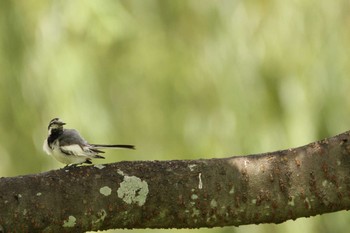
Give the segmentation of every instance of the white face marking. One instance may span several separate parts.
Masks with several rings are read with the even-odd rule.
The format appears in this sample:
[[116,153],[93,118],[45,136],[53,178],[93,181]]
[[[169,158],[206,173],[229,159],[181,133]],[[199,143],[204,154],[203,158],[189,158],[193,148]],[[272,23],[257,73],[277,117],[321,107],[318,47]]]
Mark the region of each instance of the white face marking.
[[48,130],[48,135],[51,135],[53,129],[61,129],[59,128],[63,129],[63,126],[61,125],[54,124],[50,126]]
[[58,118],[54,118],[56,119],[51,120],[49,124],[48,134],[50,135],[52,131],[52,129],[63,129],[63,125],[65,125],[65,123],[61,120]]

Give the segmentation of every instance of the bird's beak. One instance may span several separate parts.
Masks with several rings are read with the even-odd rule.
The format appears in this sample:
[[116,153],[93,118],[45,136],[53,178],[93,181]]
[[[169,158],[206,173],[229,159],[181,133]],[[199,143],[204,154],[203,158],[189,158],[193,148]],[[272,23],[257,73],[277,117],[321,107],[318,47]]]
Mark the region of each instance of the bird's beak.
[[54,123],[56,123],[56,124],[61,126],[66,125],[66,123],[62,121],[58,121]]

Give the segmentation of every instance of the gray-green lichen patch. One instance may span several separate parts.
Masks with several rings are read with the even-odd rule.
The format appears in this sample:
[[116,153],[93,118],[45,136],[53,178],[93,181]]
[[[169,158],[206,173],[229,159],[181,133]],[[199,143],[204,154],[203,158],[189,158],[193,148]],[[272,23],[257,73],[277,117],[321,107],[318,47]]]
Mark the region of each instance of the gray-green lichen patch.
[[97,214],[97,219],[92,221],[92,225],[95,225],[99,223],[104,221],[104,220],[107,215],[106,211],[103,209],[101,209]]
[[192,217],[198,217],[200,214],[200,212],[197,208],[193,207],[192,212]]
[[93,166],[97,168],[99,169],[101,169],[105,168],[105,166],[101,164],[97,164]]
[[100,188],[99,192],[103,195],[106,196],[107,196],[111,195],[112,189],[107,186],[103,186],[105,187]]
[[189,164],[188,166],[190,170],[190,171],[194,171],[194,168],[198,165],[194,164]]
[[322,185],[324,187],[326,187],[328,185],[328,181],[327,180],[323,180]]
[[289,199],[288,204],[290,206],[294,206],[295,204],[294,199],[295,201],[295,196],[291,196]]
[[231,189],[229,192],[229,194],[234,194],[235,192],[235,187],[233,185]]
[[42,194],[43,193],[39,192],[35,195],[37,196],[41,196]]
[[212,199],[210,203],[211,208],[215,208],[219,205],[217,205],[217,201],[214,199]]
[[124,176],[124,172],[119,169],[117,171],[118,174]]
[[74,216],[70,216],[69,215],[68,220],[64,220],[63,227],[74,227],[76,223],[76,218]]
[[213,222],[217,221],[217,219],[216,215],[211,215],[213,216],[209,216],[206,220],[208,222]]
[[139,178],[135,176],[131,176],[125,175],[122,171],[118,171],[118,175],[119,174],[124,176],[124,180],[120,184],[120,186],[117,191],[118,197],[128,204],[136,203],[140,206],[144,205],[146,201],[147,197],[149,191],[147,182],[143,181]]

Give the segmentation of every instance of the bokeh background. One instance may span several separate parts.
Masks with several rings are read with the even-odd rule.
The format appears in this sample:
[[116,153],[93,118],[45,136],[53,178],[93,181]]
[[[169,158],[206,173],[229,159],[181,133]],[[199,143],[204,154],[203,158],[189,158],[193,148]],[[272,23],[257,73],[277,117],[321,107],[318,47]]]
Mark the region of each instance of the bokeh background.
[[[124,160],[157,160],[211,158],[271,151],[298,146],[343,132],[350,128],[350,59],[350,2],[345,0],[336,1],[318,0],[213,1],[209,0],[170,1],[166,0],[122,1],[111,0],[63,1],[0,1],[0,176],[12,176],[42,172],[63,166],[42,152],[42,145],[47,133],[47,124],[54,117],[59,117],[81,132],[88,141],[98,143],[128,143],[137,145],[137,151],[109,151],[107,159],[96,163]],[[270,224],[195,230],[139,230],[135,232],[203,232],[210,233],[233,232],[257,233],[278,232],[345,232],[350,226],[349,212],[339,212],[316,217],[299,219],[278,225]],[[129,232],[124,229],[109,232]]]

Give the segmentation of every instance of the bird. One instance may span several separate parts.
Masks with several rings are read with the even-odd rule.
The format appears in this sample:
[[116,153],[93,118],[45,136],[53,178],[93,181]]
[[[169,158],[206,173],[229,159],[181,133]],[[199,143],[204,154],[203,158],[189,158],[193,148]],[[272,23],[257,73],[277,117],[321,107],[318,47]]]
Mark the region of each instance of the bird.
[[53,156],[57,160],[62,163],[66,164],[66,166],[75,166],[81,164],[92,164],[92,159],[104,159],[104,157],[99,154],[106,153],[100,149],[113,148],[135,149],[134,145],[117,144],[117,145],[92,144],[87,142],[80,134],[76,129],[65,129],[63,126],[67,124],[59,118],[54,118],[49,122],[48,129],[48,136],[45,140],[43,146],[43,150],[49,155]]

